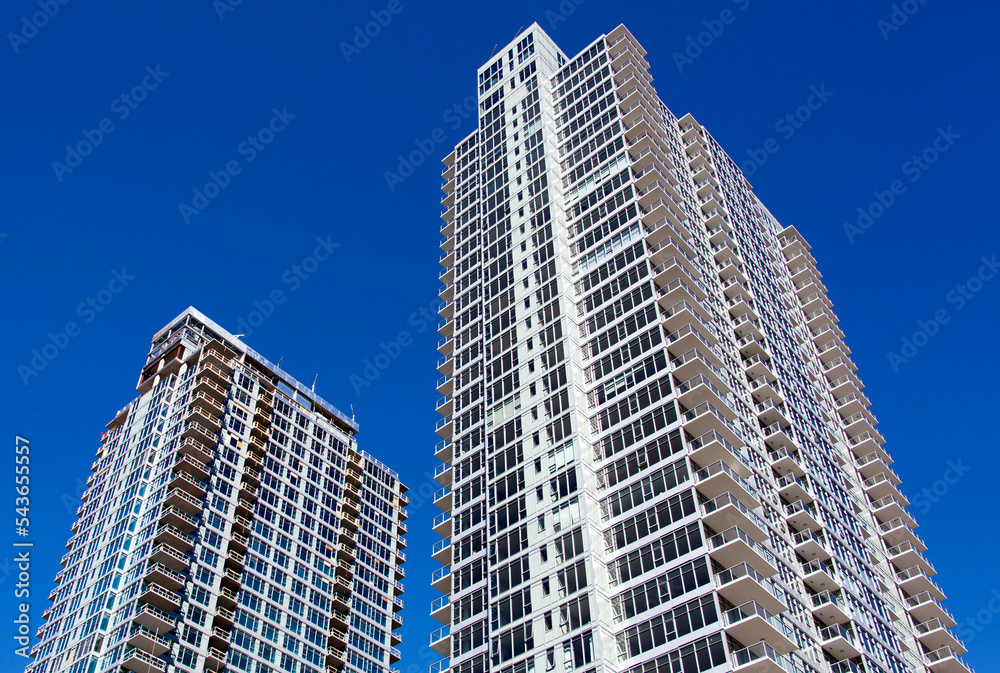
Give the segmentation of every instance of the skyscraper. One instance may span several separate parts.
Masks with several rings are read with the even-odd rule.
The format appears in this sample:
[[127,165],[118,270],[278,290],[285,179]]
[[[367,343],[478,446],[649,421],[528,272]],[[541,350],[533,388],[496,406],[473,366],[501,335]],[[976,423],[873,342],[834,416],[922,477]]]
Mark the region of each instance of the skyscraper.
[[325,673],[332,671],[387,672],[398,659],[396,628],[401,625],[406,489],[392,470],[356,447],[357,424],[275,365],[194,309],[188,309],[155,336],[136,389],[140,395],[113,416],[101,441],[73,531],[29,671],[35,673],[129,671],[218,671]]
[[678,118],[657,97],[642,47],[623,25],[569,57],[535,23],[478,70],[479,124],[444,160],[441,316],[438,445],[437,543],[432,584],[444,594],[430,609],[444,625],[431,636],[431,646],[445,657],[432,672],[617,671],[639,673],[719,670],[802,673],[962,672],[964,647],[948,628],[955,625],[894,471],[809,246],[797,230],[777,223],[729,156],[691,114]]

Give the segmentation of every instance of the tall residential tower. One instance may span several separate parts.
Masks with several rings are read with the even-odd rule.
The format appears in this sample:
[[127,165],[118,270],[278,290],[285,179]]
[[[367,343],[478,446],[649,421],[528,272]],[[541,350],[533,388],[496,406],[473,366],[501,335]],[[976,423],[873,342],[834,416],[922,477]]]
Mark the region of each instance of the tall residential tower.
[[782,227],[759,201],[735,163],[692,115],[678,118],[662,103],[652,85],[644,50],[624,26],[600,37],[575,57],[564,54],[536,23],[500,50],[478,72],[479,126],[444,159],[440,382],[437,506],[435,559],[443,564],[431,581],[444,595],[432,604],[432,615],[445,624],[431,636],[431,646],[445,658],[431,669],[459,673],[744,671],[748,673],[964,673],[963,645],[949,630],[954,624],[894,472],[807,242],[793,227]]
[[302,384],[192,308],[155,335],[137,387],[139,396],[115,414],[103,436],[52,596],[29,670],[33,673],[98,673],[124,670],[148,673],[219,671],[315,673],[387,673],[398,658],[396,628],[401,625],[406,489],[393,471],[356,447],[357,425]]

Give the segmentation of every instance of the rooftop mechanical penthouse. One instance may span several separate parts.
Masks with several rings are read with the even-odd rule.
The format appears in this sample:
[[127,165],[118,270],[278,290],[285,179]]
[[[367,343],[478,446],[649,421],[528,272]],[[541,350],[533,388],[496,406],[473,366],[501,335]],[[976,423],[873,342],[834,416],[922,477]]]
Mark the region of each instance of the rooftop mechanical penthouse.
[[436,531],[433,616],[441,622],[429,645],[443,657],[432,673],[651,672],[738,671],[744,673],[967,673],[962,642],[949,630],[955,625],[885,445],[808,244],[794,227],[780,225],[759,200],[736,164],[691,114],[676,117],[657,96],[642,45],[622,25],[575,55],[566,55],[535,23],[478,70],[479,126],[444,159],[442,210],[439,410]]
[[28,672],[36,673],[134,671],[144,673],[220,671],[319,673],[345,672],[388,673],[399,658],[397,629],[401,624],[407,496],[395,472],[356,447],[358,425],[288,374],[194,309],[189,309],[155,335],[132,402],[113,415],[101,442],[62,564]]

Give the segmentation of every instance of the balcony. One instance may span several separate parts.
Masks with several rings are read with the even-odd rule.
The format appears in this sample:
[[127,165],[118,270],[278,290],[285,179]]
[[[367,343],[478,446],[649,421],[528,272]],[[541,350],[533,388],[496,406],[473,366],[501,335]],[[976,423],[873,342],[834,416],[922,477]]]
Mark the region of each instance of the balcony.
[[191,436],[188,436],[183,438],[178,448],[178,453],[182,455],[190,455],[194,458],[205,463],[211,462],[214,458],[215,454],[214,450],[206,444]]
[[905,602],[905,609],[911,616],[914,622],[926,622],[936,619],[945,624],[950,628],[956,626],[957,622],[949,611],[938,602],[930,592],[923,592],[914,596],[906,597]]
[[150,583],[154,583],[167,589],[173,591],[180,590],[185,584],[185,577],[181,574],[161,563],[148,562],[144,575],[144,579]]
[[718,462],[724,462],[738,475],[743,478],[750,476],[751,471],[748,465],[748,461],[741,452],[719,433],[713,430],[688,442],[689,455],[694,462],[700,465],[708,465]]
[[183,531],[169,524],[162,524],[157,529],[154,539],[158,543],[164,543],[174,548],[183,552],[189,551],[194,545],[194,538]]
[[896,574],[896,578],[901,589],[909,595],[916,595],[925,592],[929,592],[936,600],[941,601],[945,600],[946,596],[941,587],[918,565],[916,565]]
[[889,495],[872,502],[871,505],[873,512],[880,521],[888,521],[899,518],[906,522],[910,527],[916,527],[916,522],[905,509],[905,506],[901,503],[892,495]]
[[185,554],[165,543],[155,545],[152,550],[150,560],[152,562],[164,565],[176,571],[182,571],[188,568],[189,563],[189,559]]
[[791,428],[780,423],[774,423],[770,425],[762,428],[761,432],[764,437],[765,442],[770,449],[776,449],[782,446],[795,446],[796,444],[792,436],[792,432]]
[[939,619],[933,619],[922,623],[915,624],[914,628],[916,637],[928,651],[932,651],[947,647],[963,654],[967,652],[963,641],[952,633],[944,622]]
[[121,664],[122,668],[139,673],[150,673],[154,671],[166,672],[166,665],[165,661],[146,652],[141,649],[136,648],[132,648],[125,653]]
[[749,601],[754,601],[770,612],[775,614],[783,612],[788,609],[781,597],[783,592],[772,579],[763,576],[746,563],[742,563],[719,572],[715,576],[715,581],[719,594],[734,605],[740,605]]
[[816,499],[812,489],[808,481],[809,477],[807,476],[800,478],[793,473],[788,473],[781,476],[776,479],[776,485],[780,496],[789,502],[802,501],[811,503]]
[[651,275],[657,288],[666,287],[669,283],[681,280],[685,281],[692,288],[697,287],[697,279],[701,277],[694,262],[683,255],[669,256],[672,251],[668,248],[654,247],[651,251],[651,260],[654,265]]
[[170,650],[170,641],[162,635],[158,633],[154,630],[141,625],[134,625],[130,631],[127,643],[131,646],[138,648],[154,656],[158,656]]
[[775,649],[765,642],[759,642],[748,647],[734,651],[732,655],[733,673],[787,673],[797,670],[792,667],[789,658],[778,653]]
[[204,496],[206,492],[206,485],[201,481],[196,479],[185,472],[182,471],[174,473],[169,484],[169,488],[182,490],[195,498],[200,498]]
[[741,357],[748,359],[758,355],[763,359],[770,359],[770,355],[765,342],[754,334],[749,334],[737,341],[737,345],[740,351]]
[[896,487],[896,484],[900,483],[898,476],[891,472],[883,472],[864,481],[862,486],[868,496],[873,501],[884,497],[888,495],[893,495],[898,500],[902,500],[903,496]]
[[432,526],[434,532],[445,538],[450,538],[452,533],[452,518],[450,512],[443,512],[434,518]]
[[154,631],[158,633],[167,633],[174,629],[176,622],[175,618],[166,612],[148,603],[140,604],[133,618],[134,622]]
[[443,511],[450,512],[452,508],[453,501],[451,489],[447,487],[443,487],[435,492],[432,499],[433,500],[433,504]]
[[214,647],[210,647],[206,656],[205,664],[205,668],[210,670],[217,671],[222,669],[226,660],[226,653],[218,648]]
[[[711,323],[710,319],[703,317],[702,312],[706,310],[696,308],[697,304],[692,305],[690,302],[682,301],[662,311],[660,315],[661,321],[667,330],[673,332],[688,324],[696,324],[701,323],[706,325]],[[710,328],[705,327],[706,331]]]
[[702,306],[701,299],[707,294],[695,282],[696,291],[683,279],[679,278],[658,289],[657,297],[660,308],[669,311],[671,307],[684,305],[693,308],[701,321],[707,323],[711,322],[710,312]]
[[902,517],[880,524],[879,527],[879,532],[886,544],[894,546],[903,542],[909,542],[921,552],[925,552],[927,547],[923,540],[911,529],[906,521]]
[[444,565],[451,565],[452,553],[451,540],[446,538],[434,543],[432,547],[432,557],[436,561]]
[[[677,379],[685,381],[697,376],[705,376],[713,382],[717,389],[724,391],[730,390],[727,377],[724,373],[703,354],[701,350],[710,350],[702,347],[690,349],[679,356],[673,357],[671,361],[674,367],[674,375]],[[736,438],[736,442],[741,443],[737,432],[734,430],[726,435],[733,434]],[[671,343],[668,347],[673,355],[677,350]],[[703,433],[688,431],[697,436]],[[729,423],[723,414],[721,419]]]
[[210,473],[210,469],[208,465],[194,458],[190,454],[180,455],[175,462],[173,467],[175,472],[183,470],[195,478],[201,480],[207,479]]
[[797,531],[792,534],[793,550],[802,557],[808,560],[819,559],[827,561],[831,558],[824,531],[816,531],[808,529]]
[[889,464],[891,461],[884,452],[872,451],[872,452],[860,458],[855,459],[855,465],[865,479],[871,478],[881,473],[889,470]]
[[731,406],[731,402],[725,393],[715,386],[711,379],[702,374],[685,381],[677,386],[678,399],[685,408],[697,408],[698,403],[707,402],[730,421],[734,422],[738,416],[736,410]]
[[876,421],[870,412],[864,410],[842,420],[845,430],[849,437],[854,437],[875,432]]
[[853,633],[846,628],[838,624],[834,624],[820,629],[819,634],[819,639],[823,650],[836,660],[845,660],[852,659],[861,655],[861,650]]
[[438,360],[437,365],[437,369],[439,373],[445,376],[450,376],[453,374],[454,364],[454,357],[446,355]]
[[450,417],[446,417],[438,420],[435,426],[435,432],[444,439],[449,439],[453,436],[454,428],[453,419]]
[[[762,376],[755,379],[749,379],[749,388],[755,400],[762,400],[770,397],[781,398],[781,393],[779,393],[777,384],[771,381],[766,376]],[[793,449],[796,445],[790,445]]]
[[843,624],[850,620],[850,612],[839,592],[825,591],[812,597],[812,612],[814,616],[826,625]]
[[198,528],[198,521],[192,516],[183,510],[172,505],[166,505],[162,510],[160,515],[159,522],[163,524],[169,524],[189,533]]
[[783,445],[774,450],[768,452],[770,467],[780,476],[791,474],[802,479],[807,473],[801,466],[802,461],[799,451],[794,448],[790,449],[787,445]]
[[712,499],[724,494],[730,494],[734,495],[751,509],[756,509],[761,504],[756,494],[756,490],[723,461],[719,461],[709,466],[698,470],[694,474],[695,483],[699,492],[708,499]]
[[450,626],[443,626],[430,634],[430,647],[443,656],[447,657],[451,655]]
[[775,400],[771,398],[768,398],[755,405],[755,410],[759,421],[763,427],[769,427],[775,424],[786,427],[791,425],[788,415],[783,402]]
[[171,612],[177,609],[181,603],[181,597],[173,591],[169,591],[155,584],[147,583],[142,588],[139,595],[139,600],[147,604],[152,605],[165,612]]
[[444,462],[451,462],[453,457],[452,447],[450,440],[442,440],[436,445],[435,450],[434,457]]
[[740,433],[729,419],[713,405],[708,402],[704,402],[695,407],[684,412],[684,428],[692,437],[700,437],[713,431],[719,433],[729,442],[734,445],[743,443]]
[[[747,314],[744,315],[733,321],[733,328],[737,337],[743,338],[749,335],[752,335],[759,339],[764,339],[763,329],[760,321],[754,320]],[[752,379],[764,377],[773,382],[778,379],[769,368],[765,367],[756,376],[752,375],[747,378]],[[748,361],[756,358],[763,360],[763,354],[757,354],[746,360]]]
[[762,575],[768,577],[777,573],[773,554],[758,543],[748,534],[736,526],[708,538],[708,546],[712,557],[724,567],[730,567],[746,562]]
[[933,565],[920,552],[911,542],[904,542],[892,547],[887,547],[887,553],[888,559],[900,570],[908,570],[918,566],[925,574],[930,575],[936,574],[936,570]]
[[450,625],[452,620],[450,598],[446,594],[432,601],[430,615],[443,624]]
[[432,573],[431,582],[432,587],[444,594],[450,594],[452,582],[451,571],[451,567],[443,566],[445,567],[439,568]]
[[[764,377],[771,381],[775,381],[777,378],[771,368],[770,355],[763,351],[743,360],[742,365],[748,380],[752,380]],[[744,318],[743,322],[756,323],[757,321],[753,319]],[[756,339],[756,334],[749,334],[749,336],[755,336]]]
[[776,617],[755,602],[751,601],[728,610],[723,613],[727,633],[740,642],[756,642],[765,641],[778,652],[786,654],[797,648],[797,644],[791,638],[791,631]]
[[933,673],[973,673],[972,667],[963,660],[954,650],[949,647],[944,647],[932,652],[927,653],[924,658],[928,669]]
[[451,486],[453,479],[453,474],[454,472],[451,465],[443,462],[436,467],[434,473],[434,479],[440,484],[447,487]]
[[837,580],[837,576],[833,566],[830,562],[816,558],[802,565],[803,581],[812,589],[818,592],[839,590],[841,587]]
[[726,492],[706,502],[702,503],[701,507],[704,514],[704,521],[715,530],[725,530],[735,525],[745,532],[758,543],[766,542],[769,538],[763,520],[732,493]]

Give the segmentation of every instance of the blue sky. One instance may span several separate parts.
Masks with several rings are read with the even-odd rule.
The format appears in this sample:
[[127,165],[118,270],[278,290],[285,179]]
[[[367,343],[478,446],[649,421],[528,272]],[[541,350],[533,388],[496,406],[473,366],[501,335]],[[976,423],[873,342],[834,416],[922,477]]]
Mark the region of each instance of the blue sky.
[[[986,505],[1000,467],[992,425],[997,403],[995,341],[1000,284],[991,280],[1000,245],[992,203],[997,148],[997,2],[926,0],[814,3],[713,0],[708,2],[360,2],[271,4],[226,0],[160,4],[68,2],[30,26],[38,0],[10,0],[0,10],[0,69],[6,95],[0,110],[3,216],[0,222],[0,275],[7,318],[2,340],[0,437],[13,446],[15,433],[32,439],[32,629],[37,628],[103,426],[130,398],[152,333],[192,304],[305,382],[337,406],[358,415],[361,447],[397,467],[412,490],[401,670],[423,671],[438,655],[428,651],[430,589],[433,449],[437,335],[421,311],[433,313],[438,285],[440,158],[476,125],[464,103],[475,91],[475,69],[535,20],[571,55],[623,22],[646,47],[659,94],[678,115],[691,111],[743,167],[764,202],[782,223],[795,224],[811,243],[925,540],[978,671],[1000,660],[1000,614],[990,612],[991,591],[999,591],[997,525]],[[15,609],[11,521],[0,550],[0,616],[8,628]],[[376,36],[349,46],[373,13],[384,21]],[[2,641],[0,668],[14,671],[24,664]],[[13,505],[13,452],[9,451],[3,499]],[[385,370],[364,370],[383,350],[396,355]],[[281,299],[263,322],[250,315],[276,297]],[[410,173],[399,157],[421,159]]]

